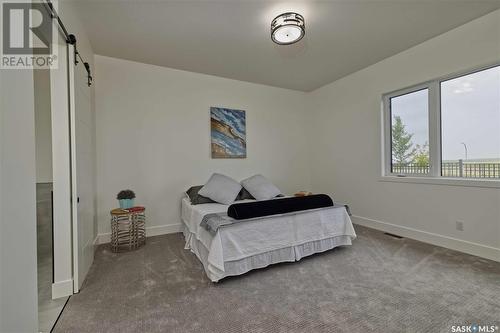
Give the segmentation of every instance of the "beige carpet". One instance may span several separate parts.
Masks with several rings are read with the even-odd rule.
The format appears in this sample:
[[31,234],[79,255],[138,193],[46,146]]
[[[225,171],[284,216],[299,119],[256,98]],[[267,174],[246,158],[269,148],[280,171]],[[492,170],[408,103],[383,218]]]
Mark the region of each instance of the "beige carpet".
[[490,261],[407,239],[396,239],[374,230],[357,226],[358,238],[351,247],[340,248],[293,263],[276,265],[213,284],[206,278],[201,265],[193,254],[183,249],[184,244],[181,234],[168,235],[149,238],[146,246],[134,252],[113,255],[105,245],[98,249],[94,263],[80,293],[71,298],[55,328],[56,332],[289,332],[451,332],[452,325],[473,323],[500,325],[500,263]]

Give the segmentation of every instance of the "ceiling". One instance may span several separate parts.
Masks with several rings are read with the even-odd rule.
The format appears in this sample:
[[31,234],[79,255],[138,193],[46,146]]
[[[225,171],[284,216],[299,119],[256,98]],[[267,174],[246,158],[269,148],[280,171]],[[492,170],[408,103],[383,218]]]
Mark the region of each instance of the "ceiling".
[[[196,1],[102,0],[80,0],[75,3],[96,54],[126,59],[151,64],[302,91],[310,91],[370,65],[499,8],[500,1],[462,0],[376,0],[306,1],[301,2],[234,0],[218,1],[200,0]],[[299,43],[289,46],[277,46],[270,40],[270,22],[276,16],[287,11],[295,11],[305,16],[306,35]]]

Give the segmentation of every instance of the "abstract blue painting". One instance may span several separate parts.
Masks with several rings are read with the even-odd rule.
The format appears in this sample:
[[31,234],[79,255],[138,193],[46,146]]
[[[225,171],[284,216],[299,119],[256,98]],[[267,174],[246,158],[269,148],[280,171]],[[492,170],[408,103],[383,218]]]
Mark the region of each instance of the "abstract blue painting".
[[211,131],[211,142],[212,158],[246,158],[246,118],[245,111],[225,108],[211,107],[210,109]]

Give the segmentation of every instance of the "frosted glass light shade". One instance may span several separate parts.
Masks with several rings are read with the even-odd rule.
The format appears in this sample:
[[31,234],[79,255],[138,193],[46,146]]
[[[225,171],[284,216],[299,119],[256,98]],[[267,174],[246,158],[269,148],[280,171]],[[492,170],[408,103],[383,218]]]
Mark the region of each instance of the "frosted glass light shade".
[[303,16],[299,14],[290,12],[289,13],[285,13],[278,16],[271,22],[271,37],[274,42],[281,45],[286,45],[295,43],[302,39],[305,34],[305,25]]

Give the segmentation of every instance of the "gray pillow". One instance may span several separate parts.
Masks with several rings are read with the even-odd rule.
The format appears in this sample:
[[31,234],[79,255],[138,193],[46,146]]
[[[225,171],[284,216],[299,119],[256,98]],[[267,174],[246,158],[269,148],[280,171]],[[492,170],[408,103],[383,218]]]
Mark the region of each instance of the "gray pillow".
[[250,199],[255,200],[255,198],[243,187],[239,193],[236,199],[237,201],[239,200],[243,200]]
[[202,196],[207,197],[217,202],[224,204],[230,204],[234,202],[236,198],[242,187],[238,182],[231,178],[221,174],[214,173],[210,178],[206,184],[201,188],[198,194]]
[[204,197],[198,194],[199,190],[203,187],[203,185],[199,185],[197,186],[193,186],[186,191],[186,195],[188,196],[190,200],[192,205],[202,204],[207,203],[212,203],[216,202],[210,199],[211,198]]
[[266,200],[274,198],[282,193],[278,188],[262,175],[255,175],[240,182],[246,190],[254,197],[258,200]]

